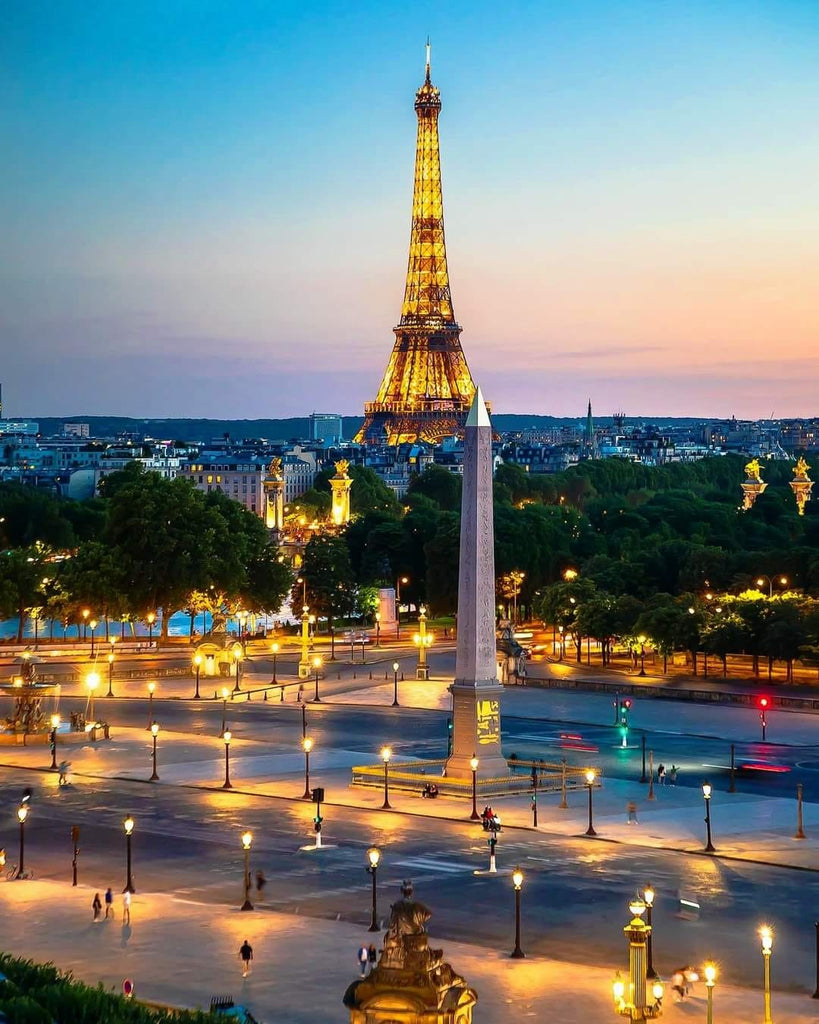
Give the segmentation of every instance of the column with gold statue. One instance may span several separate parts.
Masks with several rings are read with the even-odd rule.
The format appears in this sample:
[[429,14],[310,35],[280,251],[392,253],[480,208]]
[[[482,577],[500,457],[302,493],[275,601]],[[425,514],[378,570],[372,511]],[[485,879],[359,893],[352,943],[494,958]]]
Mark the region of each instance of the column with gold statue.
[[751,509],[759,495],[763,493],[768,485],[762,480],[760,463],[758,459],[754,457],[745,467],[746,478],[740,485],[743,492],[743,502],[742,509],[747,510]]
[[805,514],[805,507],[807,502],[811,497],[811,493],[814,482],[808,478],[809,465],[801,455],[793,471],[795,477],[790,483],[796,502],[798,510],[798,514],[801,516]]
[[281,457],[274,457],[269,464],[266,477],[263,483],[263,487],[265,495],[265,524],[267,529],[280,532],[283,526],[284,506],[284,486],[283,463]]
[[335,463],[336,474],[329,481],[332,493],[331,518],[332,524],[336,526],[346,525],[350,519],[350,490],[353,482],[348,473],[349,464],[348,460],[343,459]]

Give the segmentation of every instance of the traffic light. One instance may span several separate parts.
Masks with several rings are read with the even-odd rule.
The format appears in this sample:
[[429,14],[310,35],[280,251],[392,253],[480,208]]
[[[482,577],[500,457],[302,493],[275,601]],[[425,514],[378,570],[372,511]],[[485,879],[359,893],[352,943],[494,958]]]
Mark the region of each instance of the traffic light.
[[767,724],[766,719],[766,712],[770,703],[769,698],[763,696],[758,699],[757,703],[760,710],[759,717],[761,725],[762,741],[765,742],[766,738],[766,728]]
[[323,802],[325,798],[325,791],[323,787],[314,787],[312,791],[312,801],[317,804],[319,804]]
[[632,703],[631,699],[626,698],[619,702],[619,724],[621,740],[621,745],[625,748],[628,744],[629,714],[631,709]]
[[314,830],[316,833],[320,833],[322,828],[323,816],[317,813],[314,817]]
[[453,720],[450,716],[447,721],[448,741],[448,757],[452,755],[453,743]]

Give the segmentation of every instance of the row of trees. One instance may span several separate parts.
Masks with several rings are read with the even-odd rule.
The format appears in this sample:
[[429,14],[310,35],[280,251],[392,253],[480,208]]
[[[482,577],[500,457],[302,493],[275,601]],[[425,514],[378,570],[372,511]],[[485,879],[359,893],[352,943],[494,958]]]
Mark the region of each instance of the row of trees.
[[267,533],[260,519],[221,493],[202,494],[181,479],[167,480],[135,463],[105,479],[102,498],[82,506],[9,484],[0,487],[0,511],[4,550],[0,562],[0,617],[18,617],[20,640],[26,615],[35,613],[53,622],[82,623],[85,608],[98,620],[139,620],[154,612],[160,619],[164,635],[171,615],[178,611],[230,614],[241,608],[250,611],[278,609],[291,584],[292,575],[282,556],[268,544]]

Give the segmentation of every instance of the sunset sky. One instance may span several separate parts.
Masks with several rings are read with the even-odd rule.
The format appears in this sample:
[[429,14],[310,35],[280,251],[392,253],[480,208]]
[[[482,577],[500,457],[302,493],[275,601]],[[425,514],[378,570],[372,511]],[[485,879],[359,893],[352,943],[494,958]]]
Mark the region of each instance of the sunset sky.
[[496,411],[582,415],[589,395],[598,414],[785,416],[819,414],[819,2],[815,0],[543,0],[396,2],[241,0],[9,0],[0,34],[2,267],[0,271],[0,370],[5,414],[260,417],[303,415],[314,409],[355,414],[374,396],[393,342],[406,266],[415,136],[414,92],[423,79],[424,39],[433,38],[433,80],[442,92],[441,141],[447,241],[454,307],[470,369]]

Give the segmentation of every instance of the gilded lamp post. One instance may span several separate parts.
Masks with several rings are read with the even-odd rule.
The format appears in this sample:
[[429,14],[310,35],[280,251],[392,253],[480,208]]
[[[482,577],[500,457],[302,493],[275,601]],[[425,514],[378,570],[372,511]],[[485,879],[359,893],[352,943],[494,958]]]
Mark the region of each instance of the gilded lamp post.
[[800,457],[793,471],[794,475],[794,479],[789,483],[796,501],[799,516],[805,515],[805,507],[809,499],[810,501],[813,483],[808,476],[809,467],[804,458]]
[[419,629],[413,638],[415,644],[418,648],[418,661],[416,671],[416,678],[422,680],[429,680],[429,669],[427,661],[427,651],[433,642],[433,638],[432,634],[427,632],[426,625],[426,609],[422,605],[419,610]]
[[646,955],[647,939],[651,928],[642,919],[646,906],[643,900],[636,899],[629,904],[631,919],[629,923],[624,929],[624,933],[629,943],[629,979],[627,984],[623,981],[618,972],[612,988],[616,1012],[634,1022],[657,1018],[662,1015],[662,1000],[664,988],[659,979],[652,982],[650,996],[648,991]]
[[298,665],[298,679],[308,679],[311,673],[310,650],[310,618],[308,605],[304,604],[301,619],[301,653]]

